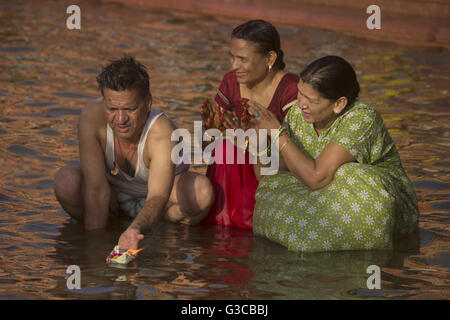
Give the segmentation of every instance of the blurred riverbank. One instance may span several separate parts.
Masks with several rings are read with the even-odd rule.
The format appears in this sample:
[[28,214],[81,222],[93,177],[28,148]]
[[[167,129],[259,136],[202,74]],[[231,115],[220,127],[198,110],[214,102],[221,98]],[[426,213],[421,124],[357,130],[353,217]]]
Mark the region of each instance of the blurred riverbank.
[[[393,0],[389,1],[353,0],[284,0],[280,1],[266,0],[229,0],[225,1],[215,0],[101,0],[105,2],[123,3],[128,6],[177,10],[245,20],[256,19],[264,19],[276,24],[311,27],[343,33],[372,40],[385,41],[415,46],[429,46],[450,48],[450,3],[437,0],[422,1],[418,0]],[[368,30],[366,23],[371,13],[366,13],[367,8],[373,4],[379,5],[381,13],[381,30]]]

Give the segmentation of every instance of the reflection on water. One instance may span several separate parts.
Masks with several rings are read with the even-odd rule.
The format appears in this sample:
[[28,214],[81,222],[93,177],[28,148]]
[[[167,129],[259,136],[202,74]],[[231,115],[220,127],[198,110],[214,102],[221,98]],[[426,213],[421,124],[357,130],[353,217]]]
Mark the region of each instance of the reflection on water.
[[[53,195],[53,175],[62,165],[78,162],[77,124],[80,108],[97,95],[95,76],[103,63],[126,52],[134,55],[149,67],[154,104],[176,120],[179,125],[193,131],[193,120],[199,120],[199,109],[205,97],[212,99],[223,75],[228,69],[229,32],[240,22],[192,14],[130,9],[122,6],[81,1],[82,31],[68,31],[59,18],[66,9],[44,1],[1,3],[0,20],[0,147],[2,152],[0,170],[0,299],[50,298],[55,299],[309,299],[404,299],[449,298],[450,261],[449,226],[450,164],[447,160],[450,143],[448,89],[450,69],[450,54],[444,49],[402,47],[352,38],[327,31],[280,26],[288,71],[298,72],[309,62],[325,54],[342,55],[355,65],[362,87],[362,100],[375,103],[398,147],[404,166],[413,182],[420,204],[420,232],[397,246],[394,251],[374,251],[298,254],[244,230],[208,226],[190,227],[165,224],[142,241],[145,249],[134,263],[124,268],[106,267],[105,258],[129,221],[113,220],[105,231],[88,234],[62,211]],[[382,290],[367,290],[367,267],[373,264],[381,267]],[[66,268],[72,264],[80,265],[82,289],[68,291]],[[205,166],[194,166],[195,171],[205,172]]]

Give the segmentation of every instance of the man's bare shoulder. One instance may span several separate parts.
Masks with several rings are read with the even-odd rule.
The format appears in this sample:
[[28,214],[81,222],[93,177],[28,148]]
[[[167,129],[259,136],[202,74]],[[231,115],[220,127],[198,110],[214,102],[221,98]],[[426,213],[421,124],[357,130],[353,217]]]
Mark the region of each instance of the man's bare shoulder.
[[152,126],[149,132],[148,137],[148,138],[153,139],[151,140],[156,139],[156,140],[169,138],[170,140],[170,137],[174,129],[176,129],[174,122],[164,114],[158,117],[158,118]]
[[89,135],[93,135],[101,141],[103,141],[106,134],[106,129],[105,131],[107,121],[104,109],[103,100],[104,98],[100,97],[91,101],[87,105],[82,108],[79,120],[79,134],[84,133]]
[[89,102],[82,108],[81,113],[81,118],[83,119],[87,119],[94,120],[102,117],[103,112],[104,114],[103,105],[103,99],[104,98],[100,97]]
[[[162,152],[163,150],[167,151],[172,149],[174,142],[171,141],[171,137],[172,133],[176,127],[170,118],[169,118],[164,114],[159,117],[151,127],[147,136],[145,147],[145,152],[148,156],[148,160],[165,155],[167,152]],[[145,162],[147,166],[147,159]]]
[[100,97],[91,101],[87,105],[82,108],[80,116],[80,127],[89,127],[93,126],[99,128],[103,127],[106,123],[106,117],[103,103],[103,99],[104,98]]

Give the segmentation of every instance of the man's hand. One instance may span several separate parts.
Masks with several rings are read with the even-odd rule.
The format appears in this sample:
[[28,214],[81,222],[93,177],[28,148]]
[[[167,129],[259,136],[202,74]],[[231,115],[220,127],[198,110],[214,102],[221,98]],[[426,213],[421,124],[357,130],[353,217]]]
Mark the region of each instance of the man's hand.
[[138,249],[138,247],[139,241],[143,239],[144,235],[138,230],[134,228],[127,228],[122,234],[119,239],[119,243],[118,244],[120,249],[126,250],[131,249]]

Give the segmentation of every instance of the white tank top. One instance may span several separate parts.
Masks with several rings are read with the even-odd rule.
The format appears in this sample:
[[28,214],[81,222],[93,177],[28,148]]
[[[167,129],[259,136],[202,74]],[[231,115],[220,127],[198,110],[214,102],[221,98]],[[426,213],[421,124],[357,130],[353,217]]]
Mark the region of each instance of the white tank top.
[[[114,167],[115,156],[114,147],[114,133],[108,123],[107,126],[107,137],[105,153],[105,159],[106,175],[109,182],[116,193],[118,198],[118,202],[122,202],[134,198],[147,197],[149,169],[145,165],[143,158],[143,151],[148,133],[151,127],[160,116],[164,114],[164,113],[155,109],[151,109],[139,141],[137,153],[139,155],[134,177],[130,176],[120,169],[118,175],[112,175],[111,171]],[[189,164],[181,164],[177,166],[175,174],[178,174],[189,169]]]

